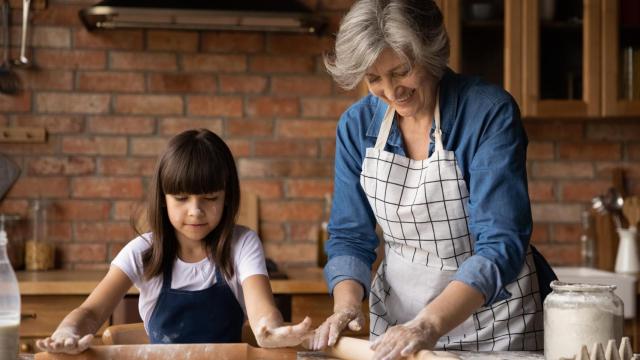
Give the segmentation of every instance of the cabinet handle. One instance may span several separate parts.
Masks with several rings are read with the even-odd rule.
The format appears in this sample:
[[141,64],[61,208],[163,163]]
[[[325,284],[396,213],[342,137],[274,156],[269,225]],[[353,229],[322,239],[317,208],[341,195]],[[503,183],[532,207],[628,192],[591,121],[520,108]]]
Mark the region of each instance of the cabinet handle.
[[31,344],[23,342],[20,345],[20,352],[27,353],[31,352],[32,350]]
[[21,315],[21,319],[26,319],[30,318],[35,319],[37,318],[37,314],[35,313],[22,313]]

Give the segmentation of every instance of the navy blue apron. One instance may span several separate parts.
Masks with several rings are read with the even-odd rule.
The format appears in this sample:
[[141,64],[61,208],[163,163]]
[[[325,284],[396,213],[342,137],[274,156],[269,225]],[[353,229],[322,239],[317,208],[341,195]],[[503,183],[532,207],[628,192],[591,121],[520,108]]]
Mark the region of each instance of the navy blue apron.
[[207,289],[192,291],[171,289],[172,267],[163,272],[163,285],[148,326],[150,343],[241,343],[241,336],[244,319],[244,313],[233,292],[216,266],[216,283]]

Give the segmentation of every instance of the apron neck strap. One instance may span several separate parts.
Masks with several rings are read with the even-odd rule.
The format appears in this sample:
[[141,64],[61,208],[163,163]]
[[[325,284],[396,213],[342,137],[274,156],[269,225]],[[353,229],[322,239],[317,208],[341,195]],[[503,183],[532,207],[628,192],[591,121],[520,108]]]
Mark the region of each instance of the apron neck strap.
[[[388,106],[383,119],[378,135],[375,146],[375,149],[383,151],[388,138],[395,114],[395,108]],[[438,88],[436,95],[434,114],[435,129],[434,133],[436,150],[443,150],[442,135],[440,124],[439,90]]]

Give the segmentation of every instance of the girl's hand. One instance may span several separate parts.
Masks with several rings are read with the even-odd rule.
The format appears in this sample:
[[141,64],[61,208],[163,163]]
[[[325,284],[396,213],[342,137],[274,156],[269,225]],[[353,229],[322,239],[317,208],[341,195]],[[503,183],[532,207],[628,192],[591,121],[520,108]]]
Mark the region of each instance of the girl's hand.
[[335,345],[340,334],[346,327],[353,331],[359,331],[364,326],[364,316],[361,309],[360,304],[349,306],[335,310],[333,314],[322,323],[315,332],[314,337],[309,345],[311,350],[321,350],[329,346],[333,346]]
[[303,321],[295,325],[282,326],[282,324],[273,324],[273,322],[266,318],[262,318],[259,323],[257,332],[255,335],[257,343],[263,348],[286,347],[296,346],[300,344],[312,335],[311,324],[311,319],[307,316]]
[[415,319],[404,324],[391,327],[381,336],[372,343],[370,348],[375,351],[372,360],[393,360],[408,356],[424,349],[433,349],[440,337],[433,327],[424,324],[420,325]]
[[76,333],[75,328],[63,327],[64,328],[59,328],[48,338],[38,340],[36,343],[37,347],[44,351],[56,353],[78,354],[86,350],[91,344],[93,338],[93,334],[88,334],[82,337]]

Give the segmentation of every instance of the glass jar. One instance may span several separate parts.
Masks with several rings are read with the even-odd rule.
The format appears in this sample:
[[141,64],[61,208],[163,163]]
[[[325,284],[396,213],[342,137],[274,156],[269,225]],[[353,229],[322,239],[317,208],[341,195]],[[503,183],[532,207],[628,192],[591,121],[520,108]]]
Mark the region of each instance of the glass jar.
[[552,291],[546,298],[544,302],[544,354],[546,360],[556,360],[562,358],[572,358],[577,355],[583,344],[590,350],[594,343],[600,343],[605,347],[610,339],[614,339],[618,345],[621,341],[623,330],[623,302],[614,292],[616,285],[577,284],[554,281],[551,284]]
[[32,222],[32,229],[31,238],[25,244],[25,266],[26,270],[48,270],[54,268],[54,260],[55,250],[53,244],[47,241],[47,211],[46,204],[43,204],[40,200],[36,200],[32,208],[31,220]]

